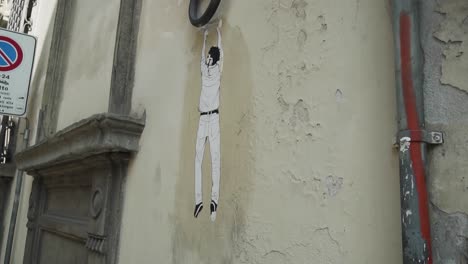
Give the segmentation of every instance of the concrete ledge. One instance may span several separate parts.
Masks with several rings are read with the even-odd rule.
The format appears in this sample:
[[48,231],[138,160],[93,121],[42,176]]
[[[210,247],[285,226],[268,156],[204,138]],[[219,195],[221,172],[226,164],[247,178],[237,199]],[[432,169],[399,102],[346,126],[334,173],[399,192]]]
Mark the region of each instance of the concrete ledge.
[[139,151],[139,139],[145,125],[144,121],[125,116],[107,113],[90,116],[91,117],[78,122],[58,132],[52,137],[47,139],[16,154],[15,158],[18,169],[26,171],[31,171],[46,168],[65,163],[81,160],[96,155],[106,153],[131,153]]

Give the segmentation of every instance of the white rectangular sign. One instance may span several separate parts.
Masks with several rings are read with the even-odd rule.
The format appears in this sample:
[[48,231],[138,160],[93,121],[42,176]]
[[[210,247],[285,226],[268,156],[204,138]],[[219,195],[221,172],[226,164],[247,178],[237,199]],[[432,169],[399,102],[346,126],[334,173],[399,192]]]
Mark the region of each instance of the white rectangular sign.
[[29,89],[33,66],[36,43],[36,38],[30,35],[23,34],[2,29],[0,29],[0,115],[10,115],[21,116],[25,114],[28,100]]

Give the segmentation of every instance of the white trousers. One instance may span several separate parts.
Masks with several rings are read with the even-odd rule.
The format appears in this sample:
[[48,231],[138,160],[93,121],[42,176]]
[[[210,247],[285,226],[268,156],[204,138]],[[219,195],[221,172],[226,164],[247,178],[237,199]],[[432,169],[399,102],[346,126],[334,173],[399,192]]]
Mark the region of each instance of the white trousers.
[[216,114],[202,115],[200,117],[197,135],[196,144],[195,167],[195,203],[198,204],[202,202],[202,165],[206,141],[209,140],[211,159],[211,166],[212,170],[211,172],[212,180],[211,199],[218,204],[219,197],[220,175],[220,137],[219,118],[219,114],[215,113]]

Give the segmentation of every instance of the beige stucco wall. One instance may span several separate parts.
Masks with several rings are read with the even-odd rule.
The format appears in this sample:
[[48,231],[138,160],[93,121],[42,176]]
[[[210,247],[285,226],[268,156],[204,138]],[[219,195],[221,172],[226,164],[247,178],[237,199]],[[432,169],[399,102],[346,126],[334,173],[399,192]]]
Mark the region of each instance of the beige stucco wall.
[[[225,58],[221,97],[221,198],[217,222],[210,223],[208,205],[197,219],[193,218],[195,136],[198,123],[197,105],[200,92],[199,64],[202,35],[189,24],[187,16],[188,1],[143,1],[132,111],[138,116],[146,109],[147,123],[141,141],[141,150],[131,162],[127,181],[120,250],[120,263],[266,263],[270,264],[299,263],[401,263],[400,223],[397,154],[392,147],[392,140],[396,131],[393,50],[389,2],[384,0],[340,1],[283,0],[279,1],[225,1],[223,35]],[[209,155],[207,150],[204,165],[204,203],[209,204]]]
[[[145,0],[143,8],[138,50],[132,115],[139,116],[146,110],[147,123],[141,142],[141,149],[131,162],[127,182],[121,238],[120,263],[308,263],[401,263],[397,154],[391,147],[395,129],[393,53],[389,2],[384,0],[336,1],[289,0],[271,1],[226,1],[223,32],[226,57],[221,99],[222,173],[221,199],[217,223],[209,222],[209,209],[207,205],[198,220],[193,218],[193,178],[195,135],[198,122],[197,105],[200,92],[199,60],[202,36],[187,20],[187,0]],[[107,110],[119,0],[99,1],[77,1],[69,36],[70,45],[59,115],[59,129],[90,115]],[[431,166],[431,202],[452,215],[466,211],[465,194],[462,177],[465,164],[455,154],[462,151],[466,123],[443,129],[448,136],[444,146],[457,150],[436,152],[435,157],[445,162]],[[464,90],[466,61],[460,52],[466,49],[466,36],[453,29],[463,15],[453,0],[437,9],[439,13],[447,13],[438,30],[430,33],[447,45],[439,82]],[[56,0],[42,0],[34,10],[32,35],[38,36],[38,43],[28,116],[31,127],[31,143],[35,142],[35,126],[42,98]],[[11,263],[22,263],[24,248],[31,179],[28,175],[24,182]],[[209,153],[207,148],[204,166],[204,203],[209,204]],[[455,99],[446,101],[457,111],[435,109],[440,115],[466,116]],[[5,225],[8,228],[12,202],[10,197]],[[6,237],[3,237],[0,262],[4,259]],[[459,181],[444,181],[448,176],[460,177]],[[427,105],[438,106],[429,95]],[[212,32],[210,42],[216,43]]]
[[71,22],[66,32],[64,40],[66,44],[62,97],[59,110],[57,129],[59,130],[65,128],[73,123],[97,113],[107,112],[108,106],[108,101],[110,88],[117,23],[120,1],[116,0],[101,1],[89,0],[82,0],[78,1],[73,1],[71,14],[69,18]]

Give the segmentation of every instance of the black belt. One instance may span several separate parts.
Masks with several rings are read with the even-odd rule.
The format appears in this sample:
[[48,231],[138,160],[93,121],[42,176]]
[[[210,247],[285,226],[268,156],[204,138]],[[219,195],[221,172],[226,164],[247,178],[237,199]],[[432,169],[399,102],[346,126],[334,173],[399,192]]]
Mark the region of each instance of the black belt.
[[219,114],[219,113],[218,109],[216,109],[211,111],[205,112],[201,112],[200,114],[201,116],[205,115],[218,114]]

